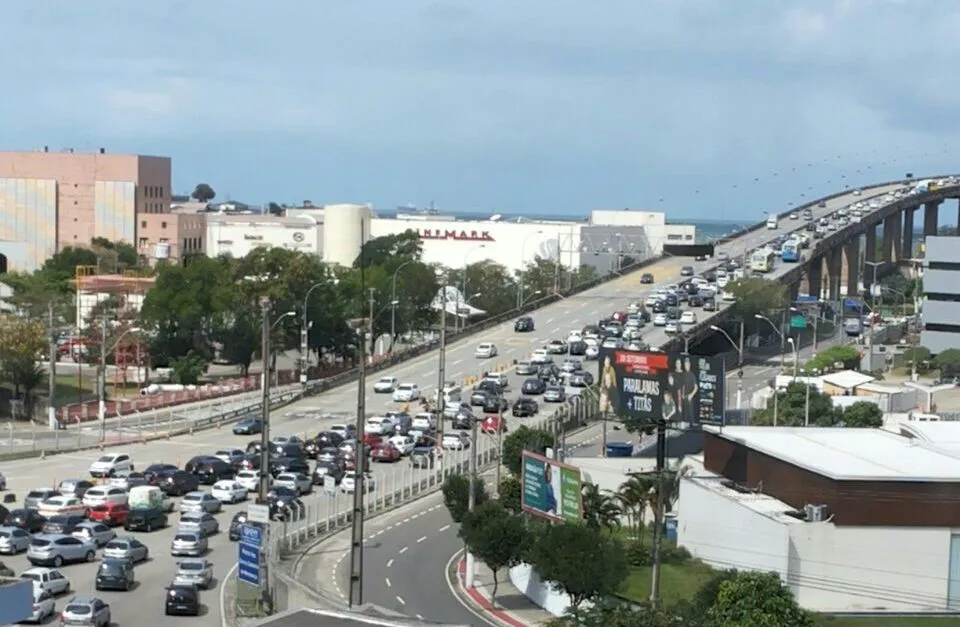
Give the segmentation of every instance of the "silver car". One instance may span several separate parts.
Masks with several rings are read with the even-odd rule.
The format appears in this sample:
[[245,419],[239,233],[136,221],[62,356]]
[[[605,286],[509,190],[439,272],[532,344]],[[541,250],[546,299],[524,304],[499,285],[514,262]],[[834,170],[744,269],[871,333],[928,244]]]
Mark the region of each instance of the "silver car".
[[213,564],[204,558],[190,558],[182,561],[178,563],[178,568],[173,580],[173,585],[194,585],[202,589],[206,589],[210,587],[213,579]]
[[204,555],[208,548],[208,542],[206,537],[195,531],[178,531],[175,535],[171,543],[170,551],[172,556],[183,556],[200,557]]
[[186,494],[181,500],[180,507],[180,512],[197,512],[218,513],[222,508],[222,503],[210,494],[198,491],[194,491]]
[[28,549],[32,537],[24,530],[18,527],[8,526],[4,526],[0,528],[0,553],[7,554],[15,554]]
[[96,627],[109,627],[112,617],[110,605],[98,597],[86,596],[74,596],[65,606],[61,614],[60,621],[61,625],[72,625]]
[[34,537],[27,551],[27,560],[34,565],[51,565],[58,568],[67,562],[93,561],[96,556],[97,545],[91,540],[84,540],[71,536],[59,534],[41,534]]
[[131,536],[121,536],[111,540],[104,546],[103,553],[103,557],[124,560],[128,560],[134,563],[142,561],[146,561],[149,557],[149,548],[137,539]]
[[116,537],[116,533],[113,529],[102,523],[89,521],[80,523],[75,527],[71,535],[84,540],[90,540],[100,547],[104,546]]
[[51,497],[60,495],[60,493],[53,489],[36,489],[28,492],[24,498],[23,505],[24,509],[38,509],[39,505],[45,500]]
[[278,473],[273,483],[274,486],[279,486],[286,487],[300,494],[306,494],[312,491],[312,483],[311,479],[302,473],[290,472]]
[[208,513],[202,512],[183,512],[179,518],[177,531],[191,531],[199,533],[204,536],[213,535],[219,531],[219,523],[215,517]]

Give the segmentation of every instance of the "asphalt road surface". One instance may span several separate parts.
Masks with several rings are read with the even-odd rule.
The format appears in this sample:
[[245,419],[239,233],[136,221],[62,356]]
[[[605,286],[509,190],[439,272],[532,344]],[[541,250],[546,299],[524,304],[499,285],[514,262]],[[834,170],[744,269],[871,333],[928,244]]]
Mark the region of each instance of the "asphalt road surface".
[[[596,323],[598,319],[643,298],[650,291],[678,281],[682,265],[693,265],[699,274],[716,264],[668,257],[644,270],[655,275],[656,285],[642,285],[637,272],[563,300],[535,312],[536,332],[516,335],[512,321],[448,345],[446,380],[467,379],[527,357],[549,339],[566,337],[568,331]],[[138,536],[149,545],[153,560],[137,567],[138,589],[130,593],[101,593],[112,606],[115,622],[128,626],[144,620],[156,622],[163,611],[162,589],[172,577],[176,565],[168,550],[174,527]],[[272,417],[272,435],[291,434],[310,436],[332,424],[349,420],[356,410],[357,392],[355,386],[345,386],[297,403]],[[65,478],[87,476],[87,468],[98,456],[96,451],[51,457],[0,463],[0,470],[8,478],[8,489],[16,494],[18,503],[29,489],[51,486]],[[133,444],[112,450],[129,452],[140,469],[156,462],[183,463],[196,454],[213,453],[218,447],[243,446],[252,438],[233,436],[228,429],[200,432],[166,441]],[[378,374],[417,384],[429,395],[438,383],[436,351]],[[779,230],[760,229],[717,249],[734,257],[760,246],[791,229],[803,228],[801,221],[781,220]],[[218,580],[224,577],[236,560],[236,549],[223,533],[211,539],[209,559],[213,560]],[[84,564],[64,568],[77,592],[92,593],[96,565]],[[409,472],[409,464],[373,465],[378,486],[400,481],[399,473]],[[385,395],[374,394],[369,380],[366,392],[368,414],[401,407]],[[216,589],[204,594],[203,601],[208,609],[204,620],[209,624],[220,620]],[[499,357],[481,360],[474,357],[474,349],[481,342],[493,342],[499,346]],[[643,340],[656,347],[666,340],[663,329],[649,327]],[[438,582],[443,576],[443,560],[437,563],[429,559],[419,562],[420,569],[433,569]],[[813,211],[817,217],[850,203],[851,196],[829,202],[827,208]],[[4,559],[18,573],[28,566],[23,555]],[[232,506],[218,516],[224,531],[238,506]],[[163,624],[188,624],[189,619],[169,618]],[[433,619],[427,606],[420,614]],[[530,421],[512,419],[511,426]],[[322,499],[327,497],[316,495],[307,499]],[[515,389],[520,380],[513,376]],[[704,316],[699,323],[710,324]]]

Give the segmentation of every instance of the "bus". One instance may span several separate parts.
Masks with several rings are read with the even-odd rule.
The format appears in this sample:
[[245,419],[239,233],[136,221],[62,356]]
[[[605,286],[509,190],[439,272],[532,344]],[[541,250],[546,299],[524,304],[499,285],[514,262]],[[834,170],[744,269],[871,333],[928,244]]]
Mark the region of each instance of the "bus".
[[801,241],[798,239],[790,239],[783,244],[781,250],[781,258],[783,262],[795,263],[800,261],[800,257]]
[[750,258],[750,270],[754,272],[759,272],[764,273],[773,271],[776,257],[775,251],[767,248],[763,248],[753,252]]

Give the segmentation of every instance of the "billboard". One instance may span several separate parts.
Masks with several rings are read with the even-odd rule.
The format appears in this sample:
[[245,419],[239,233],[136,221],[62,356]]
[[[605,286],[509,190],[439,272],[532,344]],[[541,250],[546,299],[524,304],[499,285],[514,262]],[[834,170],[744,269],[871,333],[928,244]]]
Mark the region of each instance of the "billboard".
[[663,244],[663,253],[668,256],[679,257],[696,257],[700,256],[707,257],[712,257],[714,254],[714,244],[693,244],[689,245],[677,244]]
[[719,356],[701,356],[677,353],[628,351],[620,349],[602,349],[599,356],[600,370],[599,377],[601,410],[610,413],[644,423],[655,423],[664,418],[667,422],[681,422],[689,425],[708,424],[723,424],[725,389],[725,364]]
[[522,486],[521,503],[523,511],[557,522],[578,522],[582,520],[581,488],[582,484],[580,469],[528,451],[522,451],[522,473],[521,480]]

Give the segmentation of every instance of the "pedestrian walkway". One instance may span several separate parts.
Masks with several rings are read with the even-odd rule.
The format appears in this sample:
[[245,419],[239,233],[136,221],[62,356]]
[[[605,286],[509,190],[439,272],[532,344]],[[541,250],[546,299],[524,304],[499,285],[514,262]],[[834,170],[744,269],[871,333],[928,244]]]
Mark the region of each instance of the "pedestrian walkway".
[[498,577],[499,584],[497,590],[496,603],[492,601],[493,581],[493,572],[480,561],[476,561],[474,585],[471,589],[464,586],[466,559],[460,558],[457,569],[457,594],[478,613],[491,623],[508,627],[519,627],[544,625],[554,618],[551,614],[536,605],[511,583],[506,572],[500,573]]

